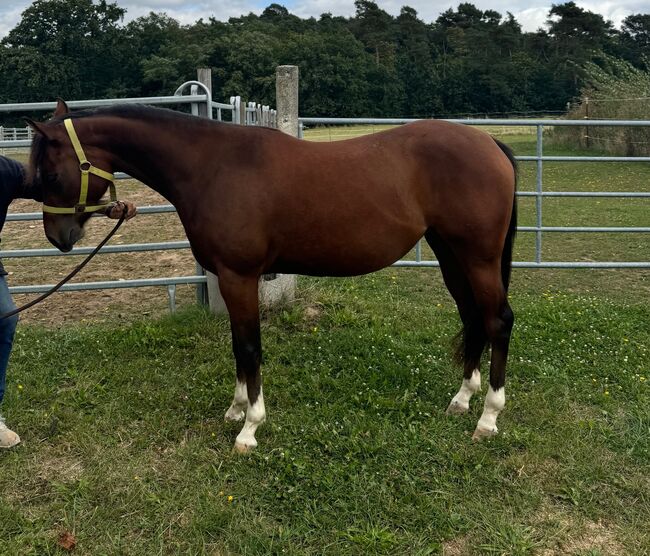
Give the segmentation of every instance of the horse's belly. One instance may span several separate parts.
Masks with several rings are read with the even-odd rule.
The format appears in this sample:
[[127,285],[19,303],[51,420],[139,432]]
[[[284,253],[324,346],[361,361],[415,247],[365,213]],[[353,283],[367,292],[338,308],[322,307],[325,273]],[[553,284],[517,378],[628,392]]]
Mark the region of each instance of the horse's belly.
[[281,273],[292,273],[317,276],[352,276],[370,273],[389,266],[409,252],[426,231],[413,228],[389,235],[378,235],[371,233],[349,236],[344,240],[320,237],[281,249],[270,270]]

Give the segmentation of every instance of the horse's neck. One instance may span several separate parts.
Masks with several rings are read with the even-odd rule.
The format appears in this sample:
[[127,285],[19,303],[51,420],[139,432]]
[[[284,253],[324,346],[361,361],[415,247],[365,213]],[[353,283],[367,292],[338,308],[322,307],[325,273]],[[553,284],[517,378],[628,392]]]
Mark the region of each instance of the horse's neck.
[[[201,129],[194,130],[185,122],[168,125],[151,120],[134,118],[107,118],[102,127],[107,128],[99,135],[104,137],[105,144],[99,146],[111,156],[114,170],[126,173],[158,192],[178,208],[182,205],[185,196],[181,193],[196,173],[192,145]],[[214,151],[218,149],[220,141],[213,142]],[[211,134],[217,130],[210,129]]]

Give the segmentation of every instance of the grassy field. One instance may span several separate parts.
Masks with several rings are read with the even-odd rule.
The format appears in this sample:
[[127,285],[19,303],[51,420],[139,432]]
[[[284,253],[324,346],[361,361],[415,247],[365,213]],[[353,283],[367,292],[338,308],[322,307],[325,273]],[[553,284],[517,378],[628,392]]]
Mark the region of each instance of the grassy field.
[[[447,417],[443,411],[460,384],[460,372],[450,364],[449,346],[459,321],[437,270],[389,269],[373,275],[354,279],[300,279],[298,302],[263,314],[264,373],[268,420],[258,431],[259,450],[249,456],[237,456],[230,450],[240,426],[222,422],[235,385],[228,322],[188,306],[177,317],[143,318],[143,304],[126,302],[100,320],[73,324],[20,326],[11,363],[5,412],[25,440],[21,448],[0,454],[0,554],[56,554],[61,533],[74,535],[77,554],[444,554],[451,556],[482,554],[650,555],[650,389],[650,288],[647,271],[514,271],[510,298],[516,315],[507,386],[507,406],[499,421],[501,436],[477,445],[470,440],[484,397],[477,396],[467,417]],[[546,188],[647,190],[650,169],[641,165],[546,165]],[[648,225],[647,203],[614,201],[573,200],[564,205],[545,201],[545,224]],[[646,236],[576,237],[559,234],[545,239],[545,257],[650,260]],[[506,138],[521,155],[534,150],[533,138],[523,135]],[[532,236],[520,234],[517,257],[530,257]],[[521,189],[533,188],[532,166],[522,165]],[[533,206],[521,201],[522,225],[532,224]]]

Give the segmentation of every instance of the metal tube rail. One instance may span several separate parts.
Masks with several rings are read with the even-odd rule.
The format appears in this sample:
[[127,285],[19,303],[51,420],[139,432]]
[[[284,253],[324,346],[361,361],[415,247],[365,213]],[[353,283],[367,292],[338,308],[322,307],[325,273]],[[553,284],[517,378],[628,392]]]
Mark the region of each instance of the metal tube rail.
[[[650,262],[636,262],[632,263],[616,262],[542,262],[542,244],[543,232],[566,233],[578,232],[601,233],[650,233],[650,227],[555,226],[543,226],[543,202],[544,197],[607,198],[650,198],[650,192],[615,192],[563,191],[543,192],[543,162],[632,162],[645,163],[650,162],[650,156],[629,157],[625,156],[544,156],[543,151],[543,134],[544,126],[650,127],[650,120],[568,120],[528,119],[524,120],[467,118],[458,120],[446,119],[444,121],[470,125],[513,127],[522,126],[536,128],[536,146],[535,155],[522,155],[515,157],[520,162],[536,162],[535,191],[517,191],[517,197],[535,197],[535,226],[518,226],[517,231],[535,233],[535,262],[514,262],[513,267],[530,268],[650,268]],[[414,118],[317,118],[303,117],[299,119],[301,128],[306,124],[341,125],[398,125],[418,121]],[[393,266],[438,266],[435,262],[421,260],[421,247],[419,241],[416,247],[415,261],[399,261]]]
[[[643,269],[650,268],[650,262],[631,262],[623,261],[619,262],[615,261],[599,262],[600,261],[586,262],[539,262],[525,261],[519,262],[517,261],[512,263],[512,267],[519,268],[561,269]],[[391,265],[394,267],[405,267],[409,268],[430,267],[439,267],[439,262],[434,260],[426,261],[416,261],[402,260]]]
[[[547,126],[610,126],[617,127],[628,126],[639,127],[650,126],[650,120],[569,120],[555,119],[551,120],[543,119],[477,119],[441,119],[441,121],[471,125],[491,125],[512,127],[527,126],[536,126],[540,125]],[[341,118],[319,117],[300,117],[299,121],[305,124],[357,125],[399,125],[422,120],[428,118]]]
[[[32,212],[30,213],[11,213],[6,216],[6,221],[39,221],[43,219],[43,212]],[[150,205],[152,206],[138,207],[138,214],[158,214],[163,213],[176,212],[174,205]],[[94,217],[102,217],[102,215],[91,215]]]
[[[81,283],[69,283],[61,287],[59,291],[77,291],[107,289],[118,289],[136,287],[148,287],[178,285],[199,284],[207,283],[207,276],[184,276],[178,277],[141,279],[106,281],[91,282]],[[13,286],[9,287],[9,291],[14,294],[41,293],[47,291],[54,286],[49,284],[46,285]]]
[[[107,245],[102,248],[98,253],[103,254],[173,250],[182,249],[186,249],[190,247],[189,241],[172,241],[168,242],[158,242],[129,244]],[[12,258],[41,257],[87,255],[93,251],[95,247],[78,247],[66,253],[64,253],[55,248],[31,249],[0,250],[0,258]]]
[[[208,97],[205,95],[174,95],[172,96],[142,97],[136,98],[118,98],[87,100],[67,101],[66,104],[71,108],[92,108],[117,104],[138,104],[171,105],[188,104],[200,102],[206,102]],[[57,102],[36,102],[34,103],[22,103],[0,104],[0,112],[17,112],[48,111],[53,110],[57,107]]]

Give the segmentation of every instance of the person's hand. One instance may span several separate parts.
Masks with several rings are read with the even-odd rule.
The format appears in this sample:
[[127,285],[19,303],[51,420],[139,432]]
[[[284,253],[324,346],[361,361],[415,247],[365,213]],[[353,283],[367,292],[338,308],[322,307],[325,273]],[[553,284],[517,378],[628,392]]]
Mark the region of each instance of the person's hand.
[[118,202],[111,203],[105,210],[104,214],[112,219],[119,219],[126,211],[126,220],[129,220],[135,216],[137,212],[135,205],[127,201],[116,201]]

